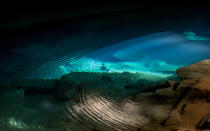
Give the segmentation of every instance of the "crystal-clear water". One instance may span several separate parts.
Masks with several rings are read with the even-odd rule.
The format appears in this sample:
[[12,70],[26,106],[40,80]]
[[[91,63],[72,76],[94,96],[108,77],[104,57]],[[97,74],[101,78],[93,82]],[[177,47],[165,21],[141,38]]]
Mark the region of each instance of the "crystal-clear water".
[[47,79],[60,78],[64,74],[72,72],[135,72],[141,72],[154,73],[168,76],[169,75],[173,75],[178,67],[185,66],[197,62],[201,60],[210,58],[210,44],[209,38],[206,37],[196,36],[196,34],[192,32],[186,32],[182,34],[171,32],[163,32],[141,37],[112,45],[107,47],[90,52],[85,55],[79,56],[74,55],[66,56],[51,61],[39,67],[33,71],[27,76],[30,78],[42,78]]

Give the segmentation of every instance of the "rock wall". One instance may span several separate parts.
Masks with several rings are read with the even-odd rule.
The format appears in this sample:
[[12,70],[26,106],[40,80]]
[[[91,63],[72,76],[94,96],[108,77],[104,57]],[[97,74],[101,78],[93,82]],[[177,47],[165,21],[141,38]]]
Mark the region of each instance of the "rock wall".
[[169,115],[168,119],[164,120],[161,124],[145,125],[142,129],[146,131],[159,130],[164,130],[169,131],[167,130],[178,131],[209,131],[210,129],[210,60],[206,60],[193,64],[187,67],[184,67],[177,69],[177,74],[178,76],[181,80],[174,89],[172,92],[171,87],[163,89],[156,90],[156,94],[157,93],[161,95],[165,95],[167,94],[171,96],[175,94],[178,90],[182,95],[182,96],[180,100],[179,100],[174,108]]

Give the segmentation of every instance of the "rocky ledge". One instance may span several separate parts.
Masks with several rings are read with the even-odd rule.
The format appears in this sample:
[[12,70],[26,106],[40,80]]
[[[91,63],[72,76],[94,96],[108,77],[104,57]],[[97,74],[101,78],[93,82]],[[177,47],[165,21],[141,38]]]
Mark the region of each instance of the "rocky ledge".
[[144,131],[150,131],[154,130],[167,131],[171,130],[172,131],[209,131],[210,129],[210,60],[206,60],[193,64],[187,67],[182,67],[178,69],[177,70],[177,75],[182,80],[175,85],[177,86],[172,85],[173,87],[173,91],[171,86],[167,88],[163,89],[159,89],[155,92],[160,95],[168,95],[172,97],[174,93],[175,94],[182,94],[180,98],[176,103],[176,104],[169,115],[167,119],[162,121],[161,123],[155,123],[147,125],[146,125],[141,129]]

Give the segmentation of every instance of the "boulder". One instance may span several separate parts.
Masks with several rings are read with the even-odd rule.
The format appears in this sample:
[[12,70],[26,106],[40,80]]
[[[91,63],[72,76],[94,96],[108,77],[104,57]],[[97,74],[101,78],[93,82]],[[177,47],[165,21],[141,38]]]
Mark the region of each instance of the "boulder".
[[168,120],[167,120],[165,124],[166,128],[167,126],[177,130],[184,129],[192,130],[192,131],[200,129],[209,128],[208,125],[209,118],[207,118],[207,117],[210,112],[210,101],[209,103],[210,95],[210,60],[206,60],[193,64],[187,67],[182,67],[177,70],[177,74],[181,79],[182,80],[179,85],[178,88],[182,90],[186,90],[185,95],[180,101],[175,108],[171,113]]
[[[175,103],[173,108],[169,114],[167,119],[163,120],[161,124],[155,123],[149,124],[151,125],[145,125],[144,127],[140,128],[145,131],[160,130],[189,131],[205,131],[210,130],[210,60],[205,60],[195,64],[177,69],[177,75],[182,80],[178,82],[172,81],[168,81],[168,82],[170,86],[167,88],[157,89],[155,92],[156,95],[163,96],[167,96],[168,100],[173,99],[177,101],[169,101],[172,103],[170,104]],[[167,102],[167,99],[163,101]],[[179,99],[174,99],[177,97]]]

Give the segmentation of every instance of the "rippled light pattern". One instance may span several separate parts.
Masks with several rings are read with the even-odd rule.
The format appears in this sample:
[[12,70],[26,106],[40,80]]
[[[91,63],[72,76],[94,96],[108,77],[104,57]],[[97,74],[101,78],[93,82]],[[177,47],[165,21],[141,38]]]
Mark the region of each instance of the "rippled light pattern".
[[[76,122],[83,118],[79,117],[80,116],[86,116],[91,118],[93,122],[99,126],[98,128],[107,128],[107,130],[125,130],[132,129],[134,130],[149,122],[149,119],[143,115],[141,115],[140,111],[141,107],[136,103],[131,101],[127,101],[124,103],[125,107],[120,108],[119,106],[114,104],[113,102],[106,99],[102,97],[90,98],[90,96],[86,96],[85,103],[81,103],[72,107],[70,106],[68,107],[68,111],[72,114],[68,116],[70,119],[74,119],[75,125],[79,123]],[[87,119],[85,123],[89,123]],[[85,125],[84,129],[88,127]],[[78,126],[82,128],[80,124]],[[125,106],[127,105],[129,105],[129,106]]]
[[183,34],[185,35],[171,32],[164,32],[137,38],[120,43],[113,45],[91,52],[88,54],[80,57],[66,56],[62,58],[56,59],[45,64],[39,67],[35,70],[28,77],[33,78],[51,79],[60,78],[64,74],[72,72],[125,72],[123,71],[132,72],[151,73],[160,75],[166,75],[166,76],[174,74],[174,73],[178,67],[187,65],[201,60],[210,58],[210,45],[208,42],[207,44],[202,41],[191,41],[194,40],[208,40],[208,38],[195,36],[195,33],[190,32],[186,32]]

